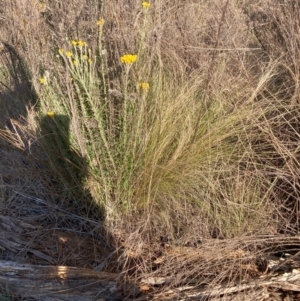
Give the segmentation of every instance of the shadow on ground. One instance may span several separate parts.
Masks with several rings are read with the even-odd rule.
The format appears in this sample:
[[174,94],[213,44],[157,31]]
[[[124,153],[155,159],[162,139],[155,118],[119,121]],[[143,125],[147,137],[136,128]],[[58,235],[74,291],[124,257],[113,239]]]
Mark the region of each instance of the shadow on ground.
[[[30,75],[24,63],[11,46],[2,42],[0,56],[0,206],[0,286],[5,287],[10,294],[35,300],[76,300],[93,300],[104,298],[108,300],[124,300],[124,296],[118,288],[119,275],[113,272],[114,261],[117,257],[112,236],[106,231],[103,220],[95,219],[99,214],[91,196],[84,188],[84,180],[86,175],[85,160],[70,148],[69,136],[70,128],[70,119],[63,115],[49,116],[45,114],[38,123],[39,132],[35,132],[27,126],[28,112],[37,106],[37,96],[32,88]],[[24,277],[15,267],[22,265],[32,271],[48,266],[48,272],[39,270]],[[45,146],[51,148],[52,161],[42,152]],[[50,290],[48,285],[43,286],[41,282],[56,283]],[[42,274],[44,279],[38,278]],[[8,276],[7,269],[11,270]]]

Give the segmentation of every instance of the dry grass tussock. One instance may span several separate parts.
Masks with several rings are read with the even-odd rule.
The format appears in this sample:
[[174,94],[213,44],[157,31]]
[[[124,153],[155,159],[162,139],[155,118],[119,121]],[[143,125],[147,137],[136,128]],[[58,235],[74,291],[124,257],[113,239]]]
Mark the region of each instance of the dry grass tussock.
[[[121,0],[117,5],[108,1],[21,1],[13,0],[0,3],[0,154],[0,206],[3,216],[17,219],[26,228],[36,230],[21,233],[31,239],[30,245],[17,242],[30,253],[27,262],[97,268],[121,274],[118,286],[123,289],[129,282],[141,287],[135,294],[131,291],[125,296],[133,296],[145,291],[154,295],[185,285],[216,285],[238,283],[267,274],[267,254],[286,251],[292,246],[296,254],[300,245],[294,237],[299,231],[299,44],[299,21],[300,8],[297,1],[221,1],[174,1],[170,3],[160,0],[146,2]],[[63,235],[76,234],[76,239],[61,253],[50,246]]]

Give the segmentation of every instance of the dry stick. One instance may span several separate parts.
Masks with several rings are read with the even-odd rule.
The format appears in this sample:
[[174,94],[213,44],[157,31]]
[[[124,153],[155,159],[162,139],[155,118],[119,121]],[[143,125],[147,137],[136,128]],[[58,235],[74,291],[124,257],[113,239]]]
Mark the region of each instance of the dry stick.
[[[205,105],[206,103],[207,97],[210,84],[215,65],[215,62],[219,54],[218,48],[220,39],[220,35],[222,27],[223,24],[225,20],[225,16],[229,2],[229,0],[227,0],[227,1],[224,6],[222,13],[221,19],[219,23],[217,34],[217,37],[214,48],[213,53],[212,59],[210,65],[208,69],[208,74],[206,83],[205,88],[205,92],[203,101]],[[201,119],[201,114],[199,114],[197,120],[195,128],[194,133],[191,140],[191,145],[194,143],[196,138]]]
[[2,286],[7,285],[9,290],[22,296],[31,297],[36,298],[40,300],[45,297],[50,298],[46,300],[67,300],[63,298],[72,295],[74,300],[94,300],[95,296],[106,298],[109,296],[115,297],[114,299],[120,300],[120,293],[117,289],[117,284],[120,278],[120,274],[105,272],[96,272],[90,269],[65,266],[48,266],[24,264],[20,264],[13,262],[0,260],[0,283]]

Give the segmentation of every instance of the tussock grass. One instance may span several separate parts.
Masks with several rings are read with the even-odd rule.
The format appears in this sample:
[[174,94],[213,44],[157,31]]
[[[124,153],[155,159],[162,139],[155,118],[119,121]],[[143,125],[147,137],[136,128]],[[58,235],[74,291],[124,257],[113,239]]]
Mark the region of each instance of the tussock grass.
[[[132,74],[136,64],[141,66],[142,62],[125,63],[120,99],[114,103],[109,97],[103,78],[97,78],[96,68],[104,70],[102,57],[97,60],[85,46],[72,45],[72,57],[68,51],[62,53],[65,66],[65,73],[73,80],[66,86],[67,94],[63,93],[58,82],[53,83],[50,77],[42,77],[40,130],[45,149],[68,188],[81,186],[89,190],[95,201],[105,211],[107,222],[115,223],[117,219],[139,216],[139,220],[147,220],[149,216],[153,216],[172,238],[178,236],[176,232],[182,228],[182,220],[186,220],[185,208],[192,206],[204,218],[210,231],[219,231],[221,235],[233,236],[238,229],[248,227],[248,232],[252,231],[248,224],[252,218],[251,209],[256,216],[257,209],[265,206],[261,189],[264,185],[254,185],[255,192],[249,196],[242,195],[242,200],[234,200],[232,195],[226,204],[223,190],[228,191],[238,189],[234,187],[227,187],[226,178],[233,178],[236,170],[244,176],[245,171],[241,166],[243,162],[249,166],[249,156],[253,153],[251,131],[271,107],[265,107],[263,102],[255,103],[255,94],[259,93],[270,76],[270,72],[260,78],[255,92],[233,109],[222,96],[203,93],[205,81],[200,77],[187,80],[182,74],[181,79],[171,79],[161,71],[150,80],[149,88],[143,90]],[[69,170],[64,177],[60,168]],[[71,130],[69,134],[69,126],[64,126],[69,120]],[[73,40],[73,44],[82,43]]]
[[[213,185],[205,182],[215,182],[215,175],[209,176],[202,172],[207,169],[210,174],[220,162],[228,169],[226,161],[239,159],[234,158],[235,149],[242,152],[236,144],[237,137],[243,129],[243,114],[247,115],[248,111],[241,112],[227,116],[218,100],[209,100],[197,85],[186,87],[185,79],[176,84],[163,76],[163,70],[158,72],[158,76],[152,80],[149,100],[146,107],[146,96],[140,96],[140,109],[128,99],[129,89],[129,67],[126,67],[122,76],[124,105],[115,104],[109,109],[108,104],[107,84],[104,77],[97,78],[93,63],[89,65],[84,63],[82,55],[92,55],[87,49],[73,46],[74,55],[70,58],[64,57],[65,75],[74,81],[74,85],[67,84],[67,96],[60,87],[61,82],[55,82],[52,89],[50,81],[55,81],[54,74],[50,77],[45,70],[45,84],[39,88],[41,96],[41,110],[44,115],[46,111],[52,110],[57,114],[66,115],[72,122],[73,137],[68,134],[69,127],[58,127],[51,130],[61,132],[55,142],[50,138],[44,149],[52,156],[52,160],[61,163],[57,158],[58,154],[49,147],[54,145],[62,157],[68,158],[68,146],[58,140],[70,140],[73,151],[80,150],[73,156],[82,157],[81,166],[77,166],[78,170],[85,170],[85,163],[89,168],[89,179],[86,184],[91,190],[96,202],[102,205],[116,216],[125,211],[145,210],[147,215],[149,210],[162,211],[164,216],[172,202],[176,203],[173,210],[180,208],[180,204],[188,193],[191,198],[190,203],[201,205],[206,212],[211,206],[204,205],[207,201],[198,201],[201,190],[208,190]],[[107,73],[104,58],[100,56],[98,68]],[[138,52],[142,58],[141,49],[146,32],[142,31]],[[102,28],[100,32],[98,53],[102,54]],[[139,67],[143,72],[142,61],[139,57]],[[146,27],[146,11],[142,29]],[[95,123],[96,132],[88,122]],[[232,139],[232,146],[225,140]],[[42,128],[41,133],[48,139]],[[76,186],[76,176],[72,185]],[[192,197],[191,191],[195,191]],[[102,103],[99,97],[103,98]],[[196,79],[201,83],[201,79]]]

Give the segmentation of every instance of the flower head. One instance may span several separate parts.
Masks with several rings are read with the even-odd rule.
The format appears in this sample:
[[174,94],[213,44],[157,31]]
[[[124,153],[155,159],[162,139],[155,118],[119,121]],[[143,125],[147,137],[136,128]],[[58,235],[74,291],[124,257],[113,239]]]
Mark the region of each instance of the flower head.
[[121,56],[120,60],[121,62],[122,63],[127,64],[125,65],[130,65],[134,63],[134,61],[135,63],[137,59],[137,55],[128,54]]
[[87,58],[89,57],[85,54],[81,56],[83,57],[82,58],[85,60],[89,59]]
[[86,46],[87,45],[85,41],[84,43],[82,40],[79,40],[77,43],[78,46],[81,47]]
[[142,3],[142,7],[146,9],[150,8],[150,4],[151,6],[150,2],[144,1]]
[[71,40],[73,41],[71,42],[74,47],[79,43],[75,40]]
[[62,55],[63,55],[64,51],[63,49],[59,48],[58,51],[59,54]]
[[46,83],[46,79],[44,78],[40,78],[39,80],[41,85],[44,85]]
[[73,63],[75,66],[79,63],[78,62],[77,60],[74,60]]
[[67,57],[70,57],[74,54],[72,52],[68,51],[65,52],[65,53]]
[[99,26],[103,26],[105,22],[104,18],[100,18],[97,22],[98,27]]
[[149,83],[147,82],[141,82],[139,85],[140,89],[146,92],[148,92],[150,87]]
[[55,114],[53,111],[48,111],[47,113],[47,117],[48,116],[52,118],[56,115]]

